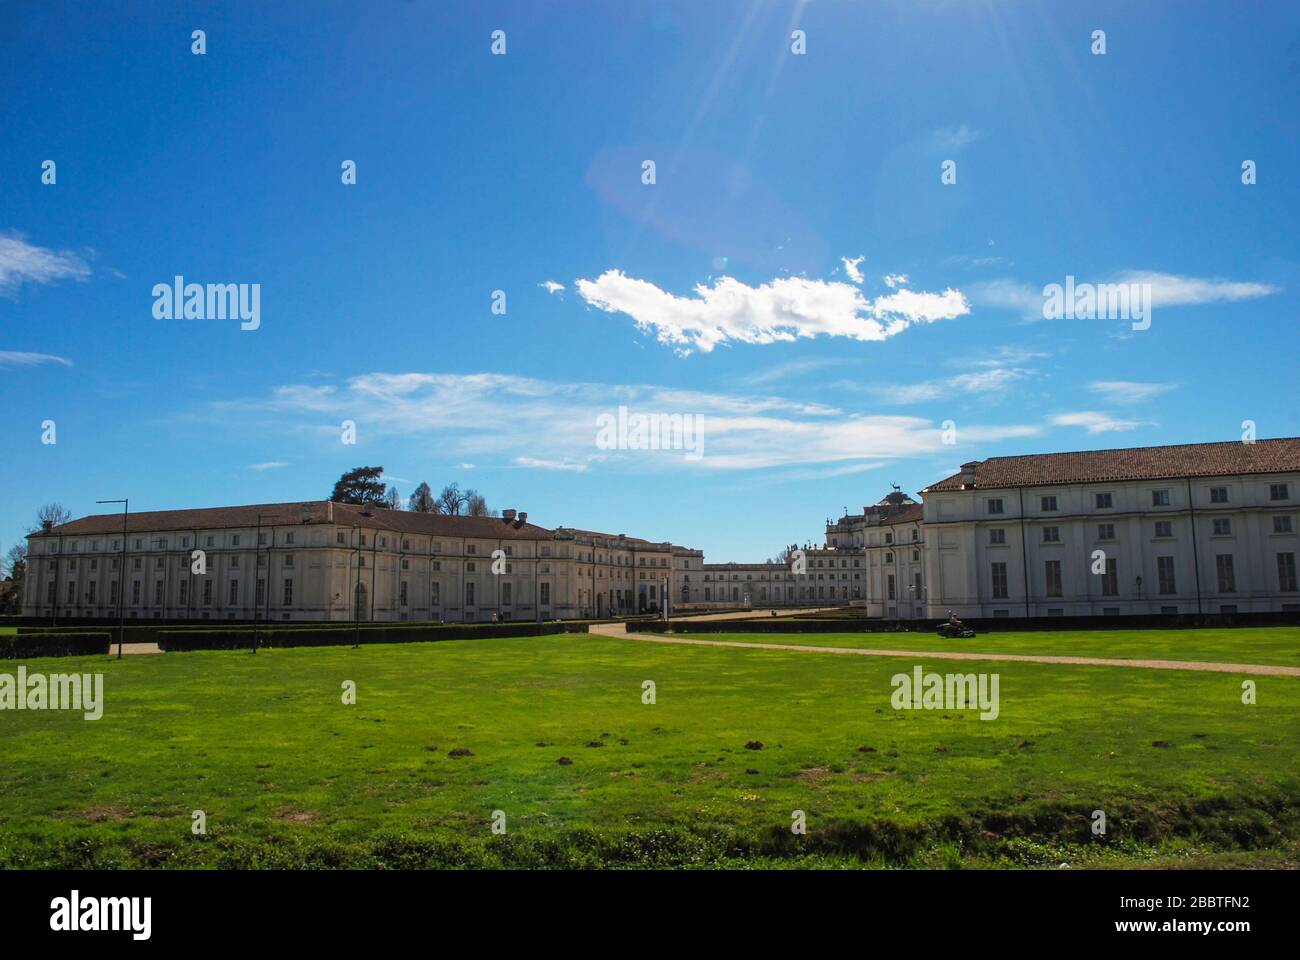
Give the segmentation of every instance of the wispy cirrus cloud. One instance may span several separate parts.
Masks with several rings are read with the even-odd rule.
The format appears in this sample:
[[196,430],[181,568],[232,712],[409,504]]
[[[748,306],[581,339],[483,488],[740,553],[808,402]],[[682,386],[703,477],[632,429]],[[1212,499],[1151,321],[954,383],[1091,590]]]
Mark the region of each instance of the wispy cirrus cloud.
[[247,469],[259,472],[276,469],[284,468],[289,466],[288,461],[267,461],[249,465]]
[[1080,411],[1053,416],[1052,423],[1061,426],[1073,426],[1085,428],[1089,434],[1095,434],[1111,432],[1129,432],[1141,426],[1154,425],[1149,421],[1120,418],[1106,414],[1092,411]]
[[[1076,287],[1086,283],[1095,284],[1150,285],[1152,309],[1245,301],[1280,293],[1282,288],[1270,284],[1217,277],[1210,278],[1196,277],[1145,270],[1126,270],[1112,276],[1093,281],[1081,276],[1075,276]],[[1045,297],[1043,291],[1045,285],[1036,285],[1008,278],[973,283],[966,288],[973,304],[1014,311],[1029,319],[1042,319]],[[1048,283],[1062,284],[1067,272]]]
[[[941,424],[923,417],[843,410],[838,407],[775,396],[718,393],[653,386],[554,381],[498,374],[368,373],[334,387],[286,385],[259,400],[214,403],[207,409],[213,421],[247,423],[254,412],[256,421],[279,434],[300,435],[322,443],[337,443],[339,421],[356,420],[360,435],[399,452],[404,441],[417,451],[435,445],[444,455],[475,463],[494,462],[521,468],[585,473],[595,470],[681,469],[689,464],[712,470],[747,470],[786,467],[843,468],[948,451]],[[620,405],[635,413],[693,416],[702,421],[703,457],[688,461],[670,451],[607,449],[597,447],[598,417],[615,414]],[[1040,424],[985,424],[963,423],[962,444],[984,444],[1041,433]]]
[[1029,378],[1035,373],[1031,370],[999,366],[995,366],[956,375],[942,380],[927,381],[911,384],[889,384],[876,387],[882,402],[899,405],[948,399],[956,396],[1003,393],[1013,384]]
[[1150,400],[1176,389],[1178,384],[1128,381],[1094,381],[1088,384],[1088,390],[1101,395],[1107,401],[1117,404],[1135,404]]
[[57,355],[33,352],[11,351],[0,351],[0,367],[27,367],[45,364],[55,364],[70,367],[74,364],[68,359]]
[[81,255],[69,250],[58,251],[33,244],[27,241],[23,235],[14,232],[0,235],[0,294],[11,295],[24,284],[39,284],[46,285],[63,279],[84,280],[90,275],[91,269]]
[[969,314],[970,306],[962,292],[949,288],[938,294],[901,289],[873,300],[852,284],[798,277],[778,278],[754,287],[725,275],[708,284],[696,284],[692,296],[675,296],[644,280],[629,277],[619,270],[609,270],[593,280],[579,279],[574,283],[580,295],[593,307],[608,313],[623,313],[632,318],[638,329],[655,334],[660,343],[672,346],[683,356],[697,350],[707,352],[724,343],[770,344],[820,336],[841,337],[862,341],[881,341],[912,326]]

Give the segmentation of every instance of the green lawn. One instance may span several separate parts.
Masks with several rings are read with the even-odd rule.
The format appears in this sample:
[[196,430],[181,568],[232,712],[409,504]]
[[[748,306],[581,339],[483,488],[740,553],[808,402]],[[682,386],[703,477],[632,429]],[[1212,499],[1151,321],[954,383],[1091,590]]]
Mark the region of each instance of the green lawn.
[[[515,866],[908,865],[1300,864],[1299,680],[1258,676],[1258,705],[1244,706],[1237,675],[1002,663],[962,663],[959,669],[1000,675],[1000,717],[982,722],[972,711],[894,711],[890,677],[913,669],[914,660],[663,645],[586,635],[350,647],[28,661],[28,671],[101,671],[105,676],[105,717],[94,722],[57,712],[0,712],[0,866]],[[1106,810],[1110,832],[1099,840],[1087,830],[1093,809]],[[207,813],[207,837],[190,835],[193,810]],[[342,705],[340,683],[356,681],[358,704]],[[807,813],[807,836],[789,831],[795,809]],[[508,817],[505,837],[490,833],[492,811]],[[657,684],[657,704],[642,704],[644,680]],[[919,662],[942,673],[954,664]]]
[[686,631],[677,635],[694,638],[745,642],[848,647],[912,651],[948,651],[1009,654],[1075,655],[1129,659],[1165,659],[1300,666],[1300,627],[1268,627],[1179,630],[1070,631],[1052,632],[983,632],[974,639],[956,640],[941,638],[935,632],[827,633],[693,633]]

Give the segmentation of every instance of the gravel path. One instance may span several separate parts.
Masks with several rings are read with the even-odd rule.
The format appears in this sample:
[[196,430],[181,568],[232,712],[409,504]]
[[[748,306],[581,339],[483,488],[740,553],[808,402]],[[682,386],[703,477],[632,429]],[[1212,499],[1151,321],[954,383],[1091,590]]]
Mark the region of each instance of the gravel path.
[[628,632],[625,624],[592,625],[590,632],[605,636],[659,643],[851,655],[912,658],[922,660],[1003,661],[1077,665],[1108,666],[1168,670],[1181,670],[1300,677],[1300,667],[1268,665],[1151,659],[1131,659],[1064,656],[896,650],[816,646],[776,643],[754,643],[719,640],[708,640]]

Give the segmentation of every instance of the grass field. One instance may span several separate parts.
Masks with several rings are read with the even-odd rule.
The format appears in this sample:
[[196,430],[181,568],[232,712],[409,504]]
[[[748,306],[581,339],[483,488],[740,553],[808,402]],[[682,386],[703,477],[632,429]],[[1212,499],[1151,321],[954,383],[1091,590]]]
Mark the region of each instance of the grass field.
[[[951,662],[653,644],[587,635],[351,647],[28,661],[28,671],[102,671],[107,705],[99,722],[62,712],[0,712],[0,867],[225,866],[1058,866],[1158,865],[1300,865],[1299,680],[1258,676],[1258,705],[1241,704],[1241,677],[1222,674],[1009,663],[963,663],[960,669],[1000,675],[1000,716],[989,722],[968,711],[895,711],[890,677],[920,664],[945,673]],[[1106,810],[1108,834],[1090,835],[1090,813]],[[805,811],[809,832],[797,837],[790,828],[793,810]],[[831,642],[828,635],[765,637],[780,642]],[[341,683],[357,683],[356,705],[341,704]],[[207,835],[190,833],[194,810],[206,813]],[[490,832],[495,809],[506,814],[507,834]],[[656,682],[656,704],[641,703],[645,680]]]
[[953,651],[998,654],[1068,655],[1128,659],[1162,659],[1300,666],[1300,627],[1269,627],[1180,630],[1076,631],[1046,632],[985,632],[973,639],[957,640],[942,638],[933,632],[829,633],[695,633],[684,631],[677,636],[710,640],[916,651]]

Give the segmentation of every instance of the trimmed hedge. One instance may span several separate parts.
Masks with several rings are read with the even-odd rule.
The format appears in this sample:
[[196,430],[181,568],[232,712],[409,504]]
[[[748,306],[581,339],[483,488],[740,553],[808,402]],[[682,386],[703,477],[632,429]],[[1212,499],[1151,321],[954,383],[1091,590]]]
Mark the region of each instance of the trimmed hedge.
[[[1260,612],[1237,614],[1092,616],[1052,617],[963,618],[963,623],[979,633],[1026,631],[1167,629],[1191,629],[1202,627],[1299,626],[1300,615],[1288,612]],[[934,633],[942,620],[918,619],[802,619],[797,617],[773,618],[712,621],[660,621],[637,625],[636,630],[644,632],[791,634],[796,633],[915,632]]]
[[[559,633],[587,633],[587,624],[555,622],[551,623],[512,623],[445,625],[363,625],[359,631],[359,642],[363,644],[427,642],[450,640],[543,636]],[[257,633],[257,645],[262,648],[276,648],[310,646],[351,646],[358,641],[358,630],[349,623],[346,629],[325,626],[261,627]],[[166,652],[208,650],[251,649],[254,635],[250,626],[237,629],[189,629],[158,632],[157,643]]]
[[112,637],[107,633],[78,632],[74,633],[62,633],[0,635],[0,659],[23,659],[41,657],[52,657],[108,654]]

